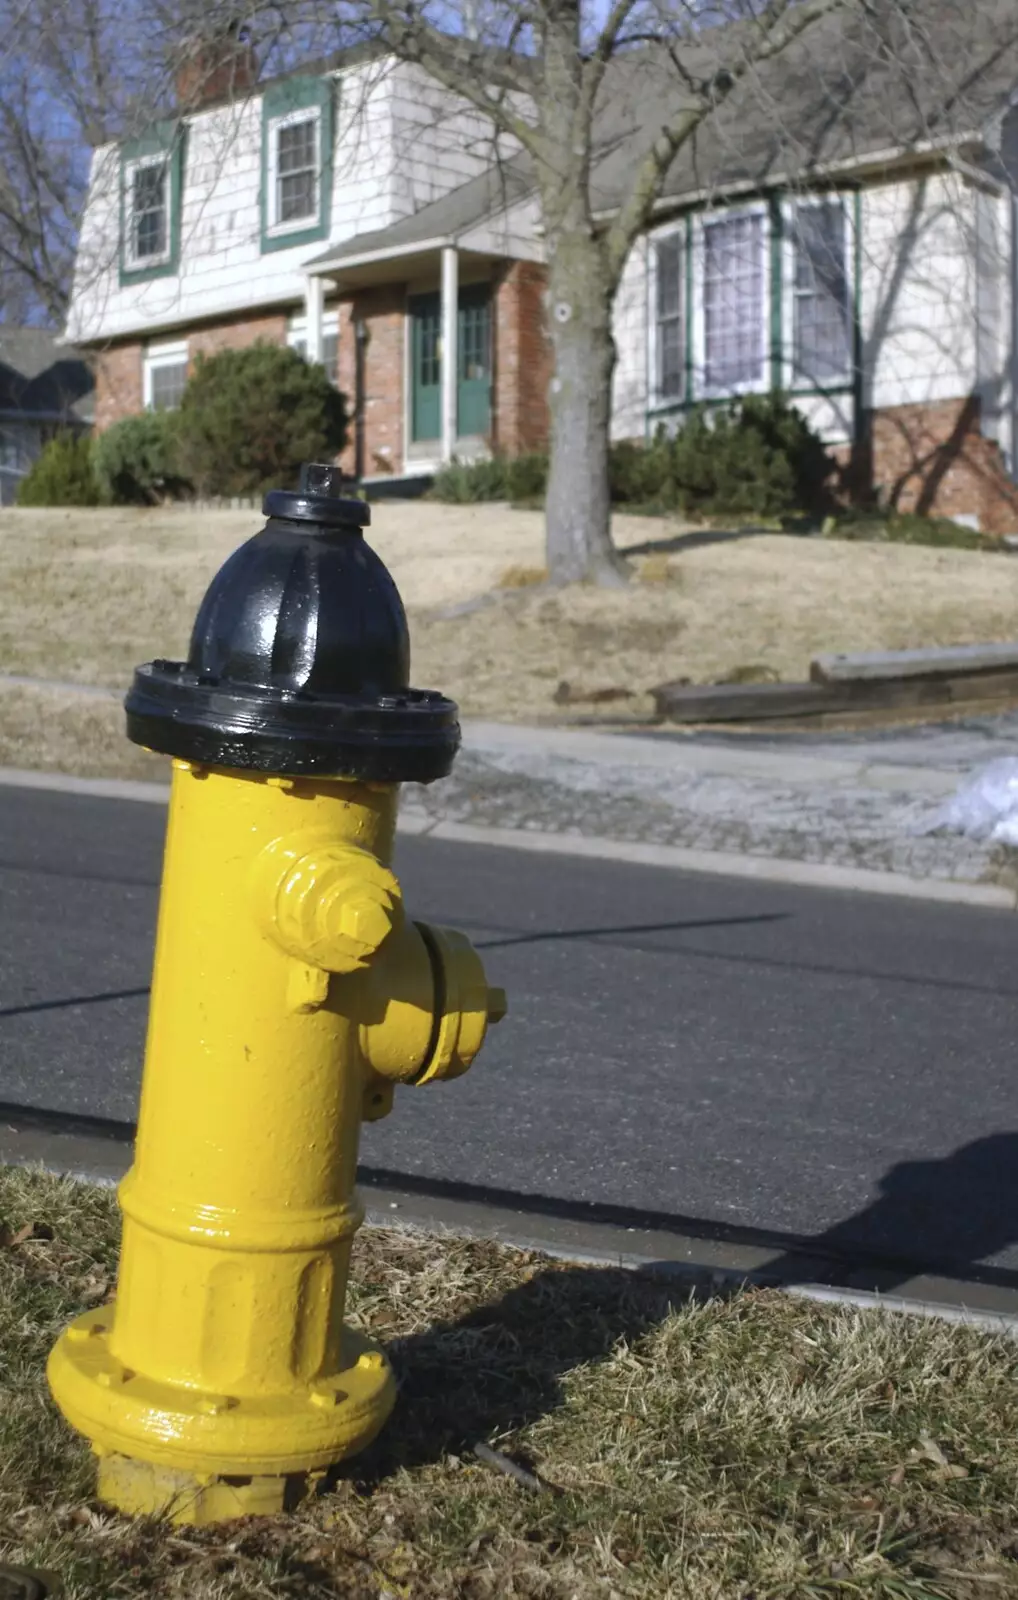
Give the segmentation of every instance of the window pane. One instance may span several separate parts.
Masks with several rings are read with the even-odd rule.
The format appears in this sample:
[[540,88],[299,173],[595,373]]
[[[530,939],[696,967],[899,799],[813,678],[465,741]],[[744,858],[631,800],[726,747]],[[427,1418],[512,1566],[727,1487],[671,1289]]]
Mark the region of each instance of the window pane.
[[132,210],[133,256],[138,260],[164,255],[167,245],[166,187],[167,170],[164,164],[143,167],[135,170],[132,182]]
[[656,294],[657,316],[656,341],[656,377],[657,397],[663,399],[680,399],[684,391],[684,328],[682,272],[684,260],[684,242],[681,235],[673,234],[656,243]]
[[334,386],[338,385],[338,333],[324,333],[322,339],[322,361],[327,377]]
[[762,383],[764,368],[764,300],[763,221],[762,215],[731,217],[709,223],[704,229],[704,280],[705,378],[708,389],[717,392]]
[[459,381],[485,380],[490,374],[490,308],[488,300],[477,299],[459,306],[458,348]]
[[151,405],[153,410],[175,409],[180,405],[187,379],[187,363],[186,358],[177,363],[154,365],[150,368],[150,381]]
[[797,379],[810,383],[821,383],[846,377],[851,365],[849,297],[846,261],[846,234],[844,208],[840,201],[797,208],[795,233],[794,330],[794,360]]
[[316,181],[317,169],[317,123],[314,118],[303,122],[280,127],[277,131],[277,221],[283,223],[302,218],[315,216],[317,209]]
[[315,120],[284,126],[278,130],[278,169],[280,173],[287,173],[315,167]]
[[674,234],[659,241],[656,246],[657,290],[657,311],[659,317],[679,314],[681,303],[681,282],[682,240],[680,234]]

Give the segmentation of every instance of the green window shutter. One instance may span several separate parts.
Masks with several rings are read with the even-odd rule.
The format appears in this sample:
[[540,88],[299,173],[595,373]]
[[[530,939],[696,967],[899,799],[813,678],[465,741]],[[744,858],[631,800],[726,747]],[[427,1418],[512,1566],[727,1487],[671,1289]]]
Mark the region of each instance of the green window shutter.
[[[291,248],[327,239],[330,230],[335,116],[335,79],[313,77],[294,77],[266,87],[262,99],[260,218],[260,246],[262,253]],[[279,182],[274,167],[274,156],[278,157],[279,118],[292,118],[294,124],[299,124],[301,111],[317,113],[317,211],[306,223],[280,228],[274,216],[275,197],[272,186]],[[301,160],[297,149],[294,160]]]
[[[144,135],[120,146],[120,223],[119,280],[122,286],[178,274],[180,262],[181,209],[186,135],[186,127],[179,121],[157,123]],[[136,249],[139,239],[155,247],[139,255]],[[146,183],[145,172],[154,175]],[[150,252],[151,262],[144,259]],[[138,210],[147,207],[144,215]]]

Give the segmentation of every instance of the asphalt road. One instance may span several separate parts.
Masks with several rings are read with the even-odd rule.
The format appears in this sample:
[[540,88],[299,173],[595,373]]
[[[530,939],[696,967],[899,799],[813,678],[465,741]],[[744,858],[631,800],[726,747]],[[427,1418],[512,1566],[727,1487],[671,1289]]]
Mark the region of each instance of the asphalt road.
[[[400,1092],[393,1117],[364,1131],[363,1160],[388,1173],[616,1209],[618,1219],[648,1213],[705,1231],[745,1228],[787,1240],[820,1237],[829,1248],[962,1269],[989,1262],[1018,1286],[1018,969],[1015,922],[1004,913],[678,874],[619,864],[425,840],[401,840],[398,865],[413,914],[464,928],[485,952],[491,978],[509,990],[511,1011],[469,1076],[454,1083]],[[139,1084],[163,823],[160,806],[0,787],[0,1101],[115,1119],[132,1119]]]

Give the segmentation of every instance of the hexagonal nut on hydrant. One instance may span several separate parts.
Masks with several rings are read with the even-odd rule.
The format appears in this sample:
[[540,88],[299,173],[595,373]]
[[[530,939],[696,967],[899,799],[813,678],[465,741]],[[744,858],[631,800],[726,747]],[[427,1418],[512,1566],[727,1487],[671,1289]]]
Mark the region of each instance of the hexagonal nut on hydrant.
[[402,902],[396,877],[372,856],[356,848],[315,847],[300,854],[290,851],[284,839],[265,852],[260,880],[269,890],[262,904],[268,932],[296,958],[336,973],[354,972],[368,963],[403,918]]
[[348,942],[351,954],[360,959],[367,958],[376,952],[394,927],[397,915],[397,904],[387,890],[374,884],[364,884],[340,898],[336,938]]

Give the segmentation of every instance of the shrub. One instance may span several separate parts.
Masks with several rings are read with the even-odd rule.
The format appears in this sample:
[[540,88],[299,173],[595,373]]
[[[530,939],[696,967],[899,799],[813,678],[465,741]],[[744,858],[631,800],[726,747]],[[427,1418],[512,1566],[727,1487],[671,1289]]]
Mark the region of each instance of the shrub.
[[546,486],[548,463],[545,454],[535,452],[514,457],[496,456],[468,462],[454,461],[436,474],[432,491],[433,498],[447,502],[463,504],[490,501],[526,501],[543,498]]
[[93,466],[91,440],[84,434],[65,432],[55,436],[47,442],[39,456],[18,486],[16,502],[19,506],[94,506],[101,503],[101,494]]
[[153,411],[126,418],[110,427],[95,440],[93,455],[95,473],[103,497],[108,503],[151,505],[184,492],[188,485],[177,469],[175,412]]
[[255,494],[277,487],[294,487],[301,462],[334,458],[346,441],[346,404],[343,396],[330,384],[321,365],[310,364],[288,347],[257,343],[245,349],[224,351],[209,358],[200,357],[185,390],[175,422],[179,468],[201,494],[230,495]]
[[672,441],[672,481],[667,490],[670,500],[683,510],[728,516],[774,517],[797,511],[821,512],[828,504],[826,481],[835,467],[822,442],[795,407],[779,394],[747,396],[737,402],[710,410],[698,406]]
[[[693,409],[674,437],[661,428],[647,445],[624,440],[610,446],[609,481],[612,502],[652,511],[678,510],[708,515],[771,518],[799,511],[821,514],[831,506],[825,483],[835,467],[823,444],[798,411],[781,395],[748,396],[725,406]],[[544,454],[534,454],[469,463],[455,463],[437,473],[433,493],[437,499],[464,503],[488,500],[532,501],[544,497],[549,462]]]
[[823,529],[825,537],[867,542],[889,542],[968,550],[995,549],[995,542],[990,536],[946,518],[917,513],[879,512],[864,513],[853,511],[827,520]]

